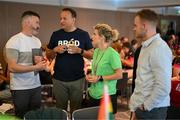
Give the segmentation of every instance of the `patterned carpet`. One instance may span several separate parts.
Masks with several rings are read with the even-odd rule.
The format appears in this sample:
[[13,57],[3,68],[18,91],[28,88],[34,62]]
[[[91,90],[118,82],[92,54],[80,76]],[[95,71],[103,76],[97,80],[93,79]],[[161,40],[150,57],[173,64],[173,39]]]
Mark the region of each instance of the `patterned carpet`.
[[116,120],[129,120],[130,118],[130,113],[127,103],[128,105],[127,100],[128,99],[121,99],[119,96],[117,102],[118,102],[117,111],[118,111],[116,115]]

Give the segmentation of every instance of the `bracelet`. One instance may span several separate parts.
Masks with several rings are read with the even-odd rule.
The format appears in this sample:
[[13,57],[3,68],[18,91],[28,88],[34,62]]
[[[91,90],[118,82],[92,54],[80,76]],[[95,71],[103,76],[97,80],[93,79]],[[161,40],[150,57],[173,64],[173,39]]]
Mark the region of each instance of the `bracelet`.
[[103,81],[103,77],[101,76],[100,75],[99,81]]
[[82,55],[84,52],[84,50],[82,48],[80,54]]

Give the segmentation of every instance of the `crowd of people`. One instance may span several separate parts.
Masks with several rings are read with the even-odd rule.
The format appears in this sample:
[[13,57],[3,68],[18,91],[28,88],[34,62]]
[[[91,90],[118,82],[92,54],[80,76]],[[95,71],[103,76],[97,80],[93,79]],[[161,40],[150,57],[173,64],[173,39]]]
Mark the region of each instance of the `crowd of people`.
[[[83,96],[84,85],[85,81],[89,83],[87,107],[98,106],[103,93],[103,87],[105,83],[108,87],[110,96],[112,103],[114,116],[117,112],[117,92],[116,85],[118,80],[122,79],[123,71],[129,70],[128,77],[133,77],[133,82],[132,87],[133,91],[130,100],[129,106],[133,119],[166,119],[168,106],[170,106],[170,102],[171,80],[180,80],[180,56],[180,48],[179,38],[173,34],[170,34],[167,40],[163,40],[157,31],[158,15],[153,11],[148,9],[144,9],[136,13],[134,20],[134,27],[135,39],[129,40],[126,36],[119,38],[119,32],[107,24],[102,23],[94,26],[91,38],[87,32],[77,27],[75,23],[76,23],[77,16],[76,11],[70,8],[63,8],[60,13],[60,29],[53,32],[47,45],[42,47],[41,42],[36,36],[38,34],[40,27],[40,17],[38,13],[31,11],[26,11],[22,14],[21,21],[22,30],[17,34],[11,37],[7,42],[5,48],[5,56],[8,67],[8,76],[4,77],[0,77],[0,84],[7,83],[10,81],[10,88],[16,116],[22,118],[29,111],[41,108],[41,84],[53,84],[53,92],[56,102],[56,107],[66,110],[68,109],[68,103],[70,103],[70,113],[81,108]],[[90,74],[84,71],[84,58],[92,59],[92,65]]]

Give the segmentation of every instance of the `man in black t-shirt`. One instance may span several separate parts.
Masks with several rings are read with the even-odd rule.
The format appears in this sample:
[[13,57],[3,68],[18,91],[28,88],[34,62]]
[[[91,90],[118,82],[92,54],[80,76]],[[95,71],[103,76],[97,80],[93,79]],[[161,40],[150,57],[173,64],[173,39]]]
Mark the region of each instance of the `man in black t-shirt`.
[[51,49],[57,53],[56,60],[54,68],[53,90],[55,95],[57,108],[58,107],[67,110],[67,109],[68,100],[70,100],[70,111],[72,112],[77,109],[81,107],[82,96],[83,92],[84,74],[84,64],[83,57],[90,58],[92,58],[93,53],[93,49],[91,41],[88,33],[78,28],[76,28],[75,23],[76,17],[76,13],[73,9],[69,8],[65,8],[61,11],[60,15],[60,19],[61,29],[57,31],[53,32],[52,36],[48,45],[48,48]]

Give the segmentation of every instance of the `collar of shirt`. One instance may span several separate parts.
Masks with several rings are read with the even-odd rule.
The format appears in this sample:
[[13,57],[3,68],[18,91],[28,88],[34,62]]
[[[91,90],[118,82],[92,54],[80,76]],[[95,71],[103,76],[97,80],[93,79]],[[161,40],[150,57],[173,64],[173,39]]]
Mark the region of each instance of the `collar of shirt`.
[[148,46],[152,43],[153,40],[155,40],[161,36],[158,34],[157,34],[153,36],[147,40],[143,42],[142,43],[142,47],[144,48]]

